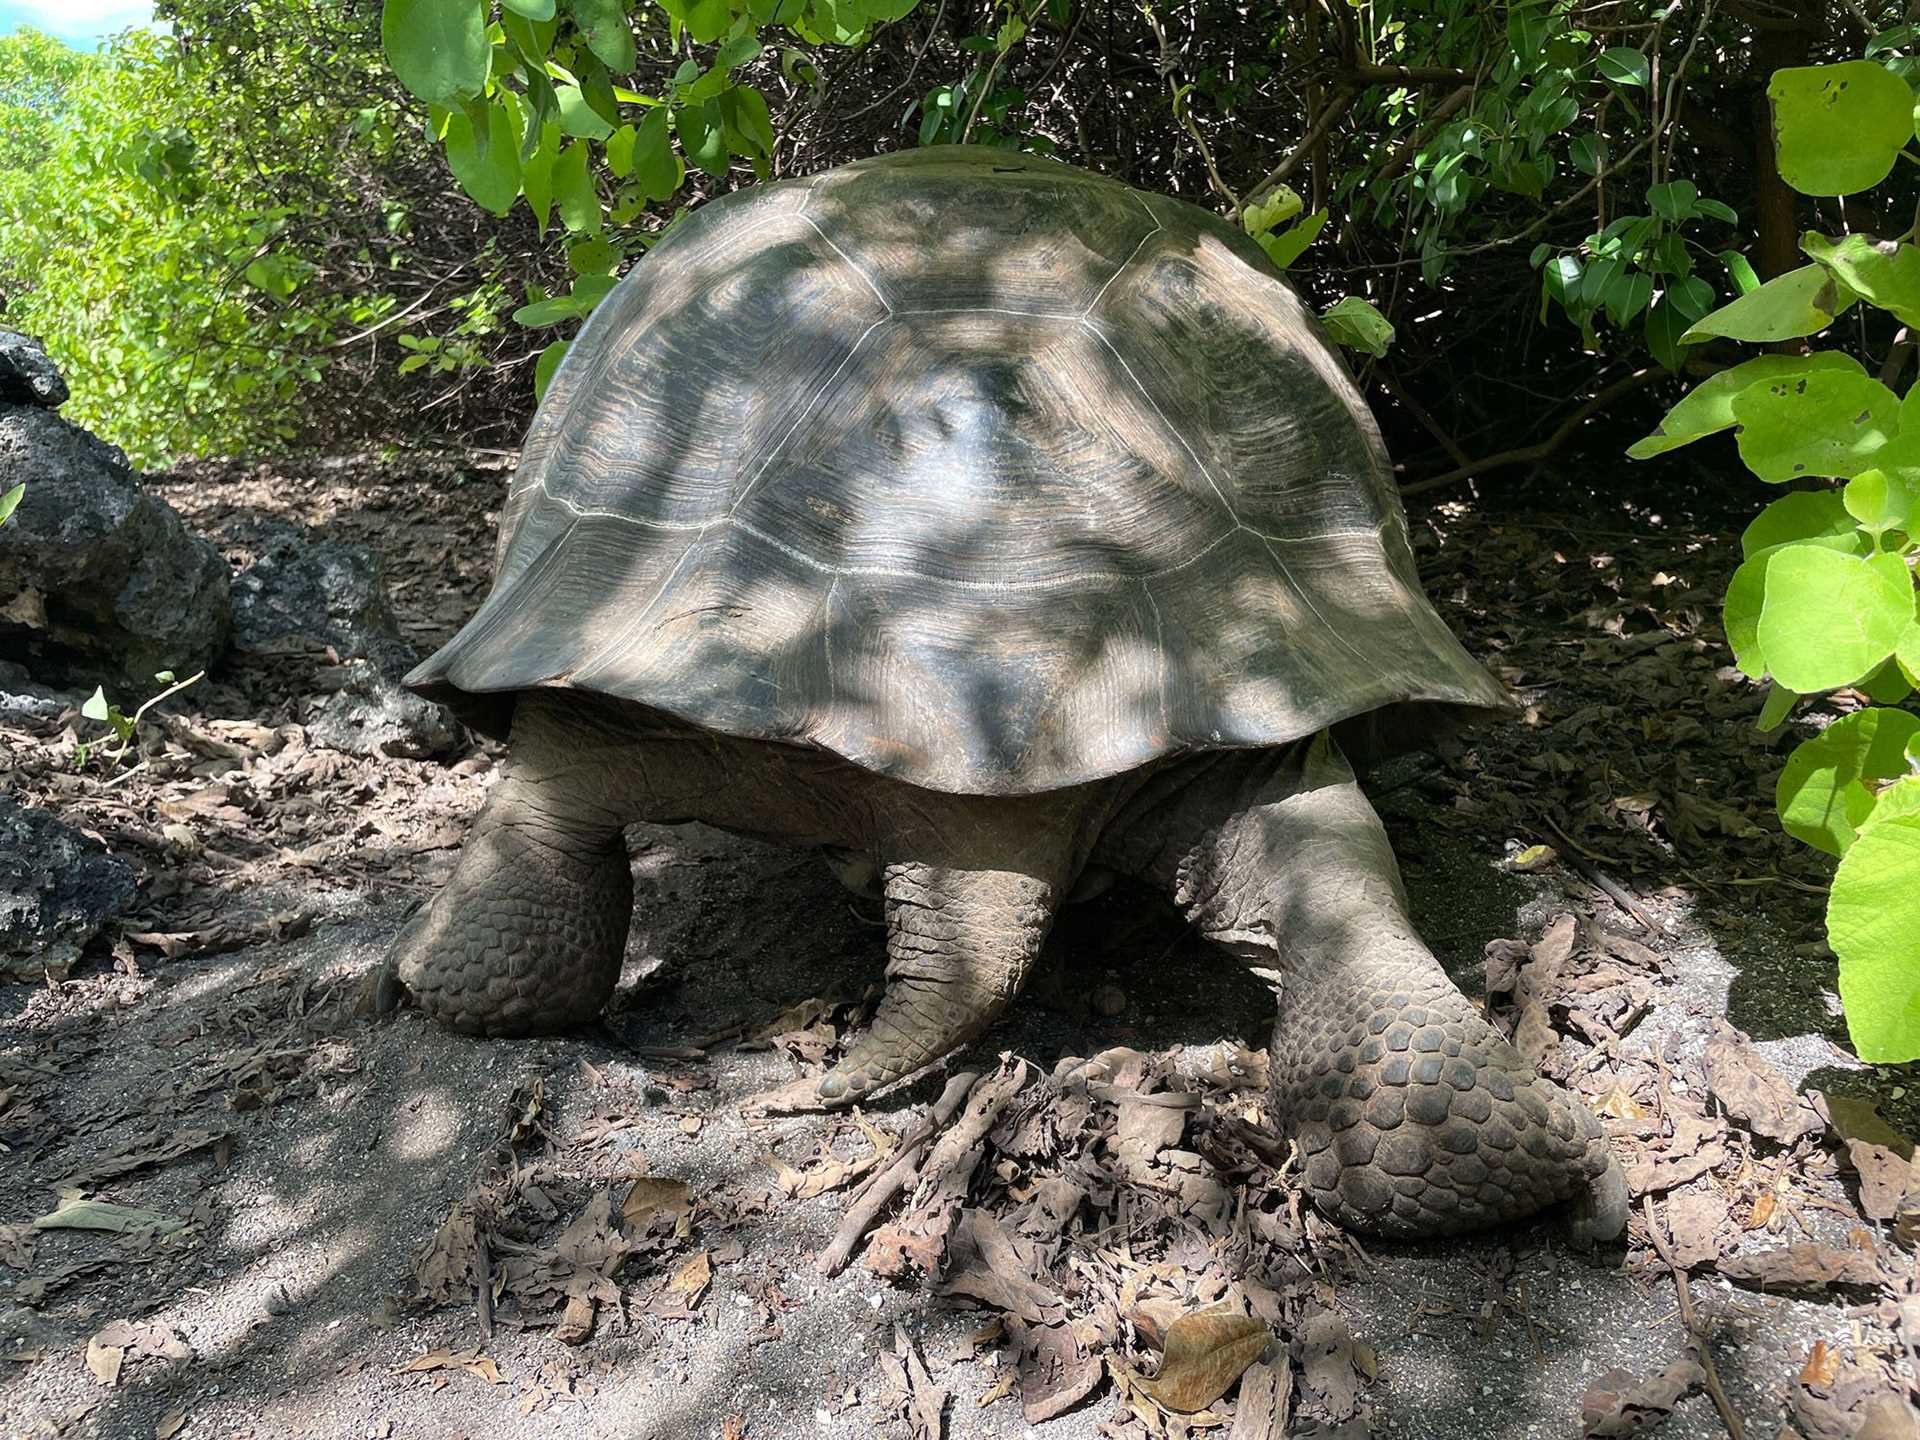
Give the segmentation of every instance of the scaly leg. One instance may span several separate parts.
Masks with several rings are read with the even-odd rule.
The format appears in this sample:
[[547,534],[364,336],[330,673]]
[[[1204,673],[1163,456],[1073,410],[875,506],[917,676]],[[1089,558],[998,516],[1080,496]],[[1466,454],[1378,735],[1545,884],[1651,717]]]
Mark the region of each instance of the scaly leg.
[[1116,821],[1109,861],[1167,884],[1202,932],[1248,961],[1280,970],[1284,985],[1270,1058],[1276,1111],[1300,1145],[1309,1195],[1321,1210],[1356,1228],[1405,1237],[1445,1234],[1518,1218],[1585,1191],[1591,1205],[1582,1226],[1593,1239],[1609,1239],[1624,1226],[1627,1193],[1596,1116],[1558,1086],[1540,1077],[1457,989],[1414,931],[1384,830],[1331,739],[1323,736],[1284,751],[1210,757],[1156,776]]
[[620,972],[631,917],[632,885],[622,827],[631,817],[610,792],[610,766],[620,755],[581,745],[563,710],[544,701],[522,701],[513,724],[512,749],[501,777],[470,831],[454,874],[437,897],[402,929],[384,967],[371,979],[368,994],[375,1010],[390,1009],[404,993],[435,1019],[455,1030],[499,1036],[544,1033],[593,1020],[611,996]]

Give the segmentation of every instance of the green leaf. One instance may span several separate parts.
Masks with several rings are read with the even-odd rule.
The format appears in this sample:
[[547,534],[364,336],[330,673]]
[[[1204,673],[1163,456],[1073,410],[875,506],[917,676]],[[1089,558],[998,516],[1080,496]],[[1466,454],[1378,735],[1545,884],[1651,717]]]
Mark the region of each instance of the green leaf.
[[382,42],[390,64],[403,85],[418,98],[430,104],[449,105],[481,94],[489,73],[492,48],[487,36],[486,13],[480,0],[385,0],[382,19]]
[[631,173],[634,147],[637,136],[636,127],[631,124],[622,124],[605,142],[605,155],[609,170],[617,178],[623,179]]
[[570,295],[555,297],[520,307],[511,314],[514,322],[530,328],[543,328],[583,318],[585,313],[577,300]]
[[1714,336],[1758,343],[1766,343],[1806,336],[1822,330],[1854,302],[1855,297],[1843,291],[1823,266],[1808,265],[1781,275],[1698,320],[1679,339],[1683,346]]
[[1877,537],[1890,530],[1911,531],[1910,519],[1915,513],[1916,494],[1906,475],[1898,471],[1891,473],[1878,468],[1870,468],[1855,475],[1844,488],[1844,509],[1861,527]]
[[1743,674],[1756,681],[1764,679],[1768,672],[1759,644],[1758,629],[1765,598],[1766,571],[1771,557],[1770,553],[1743,562],[1731,577],[1723,604],[1723,627],[1737,667]]
[[1761,283],[1751,264],[1738,252],[1730,249],[1720,253],[1718,257],[1733,281],[1738,295],[1744,296],[1760,288]]
[[570,7],[591,52],[616,74],[626,74],[633,70],[636,59],[636,49],[625,0],[569,0]]
[[1694,214],[1699,192],[1697,186],[1690,181],[1680,180],[1649,186],[1646,195],[1647,201],[1657,215],[1671,223],[1683,221]]
[[1899,555],[1880,555],[1864,559],[1815,544],[1793,544],[1778,548],[1765,558],[1765,596],[1756,634],[1767,669],[1776,680],[1803,694],[1849,685],[1867,675],[1893,653],[1904,629],[1915,617],[1913,584]]
[[1614,84],[1645,87],[1649,80],[1649,63],[1647,57],[1638,50],[1630,47],[1618,46],[1604,51],[1596,58],[1596,69],[1602,78]]
[[522,190],[518,140],[509,115],[501,103],[477,107],[486,122],[486,133],[478,138],[468,114],[458,111],[450,115],[445,142],[448,164],[467,193],[484,208],[497,216],[505,216]]
[[1888,177],[1903,146],[1914,137],[1914,98],[1907,83],[1872,61],[1851,61],[1833,65],[1785,68],[1774,72],[1767,93],[1772,108],[1779,174],[1791,187],[1807,195],[1836,196],[1869,190]]
[[1890,659],[1854,686],[1876,705],[1897,705],[1904,701],[1914,689],[1901,672],[1896,660]]
[[1385,355],[1395,336],[1394,328],[1370,302],[1360,296],[1346,296],[1333,305],[1320,317],[1330,336],[1337,344],[1377,357]]
[[4,524],[13,514],[24,495],[25,483],[15,485],[3,494],[0,494],[0,524]]
[[1920,1056],[1920,815],[1889,818],[1865,831],[1843,859],[1834,876],[1827,914],[1829,943],[1839,961],[1839,988],[1853,1045],[1862,1059],[1874,1063],[1900,1063]]
[[570,347],[571,341],[559,340],[548,345],[541,353],[536,362],[534,381],[536,402],[544,398],[556,370]]
[[575,274],[582,277],[611,275],[623,257],[620,248],[603,238],[594,237],[578,241],[568,246],[567,254],[570,267]]
[[579,86],[568,84],[555,86],[560,113],[560,126],[565,135],[582,139],[604,140],[612,134],[614,127],[589,104]]
[[1920,734],[1920,717],[1897,710],[1870,707],[1836,721],[1817,736],[1800,744],[1788,758],[1776,787],[1776,804],[1783,828],[1794,837],[1829,854],[1844,855],[1853,844],[1859,828],[1875,806],[1876,785],[1908,774],[1905,747]]
[[[1874,799],[1872,809],[1858,827],[1862,832],[1887,820],[1904,816],[1920,815],[1920,776],[1909,775],[1881,789]],[[1910,744],[1920,743],[1920,734],[1916,736]]]
[[554,0],[501,0],[504,9],[536,22],[543,22],[553,19],[556,13]]
[[633,153],[633,178],[647,198],[654,201],[668,199],[679,187],[682,180],[682,166],[672,150],[669,138],[670,112],[663,106],[650,111],[638,128]]
[[1896,660],[1908,681],[1920,689],[1920,617],[1905,628],[1896,646]]
[[1263,250],[1277,269],[1285,270],[1310,246],[1327,222],[1330,212],[1323,208],[1305,216],[1282,231],[1256,237]]
[[1805,356],[1765,355],[1721,371],[1700,382],[1663,417],[1652,434],[1635,443],[1626,453],[1631,459],[1647,459],[1732,427],[1735,422],[1731,404],[1735,394],[1764,379],[1781,379],[1823,369],[1840,369],[1864,376],[1860,362],[1841,352],[1828,351]]
[[680,107],[674,113],[674,124],[688,159],[706,173],[723,180],[728,172],[728,153],[724,138],[723,117],[718,102],[710,100],[701,105]]
[[771,157],[775,141],[767,102],[760,91],[748,85],[736,85],[720,97],[722,115],[729,130],[739,139],[741,151],[764,159]]
[[1674,299],[1673,292],[1669,290],[1647,313],[1644,330],[1649,349],[1656,361],[1668,370],[1677,372],[1685,360],[1680,349],[1681,338],[1690,323]]
[[1811,258],[1828,269],[1846,287],[1871,304],[1894,313],[1905,325],[1920,326],[1920,247],[1891,241],[1876,241],[1865,235],[1851,235],[1835,241],[1811,231],[1802,237],[1801,248]]
[[1764,378],[1737,393],[1731,402],[1741,458],[1762,480],[1780,484],[1804,476],[1850,477],[1871,466],[1874,456],[1899,429],[1900,398],[1874,378],[1838,369],[1824,369],[1796,376]]
[[543,126],[539,143],[532,154],[523,159],[521,166],[522,191],[535,218],[540,234],[544,235],[549,221],[552,196],[552,176],[560,145],[558,120],[548,122]]
[[602,220],[601,207],[597,191],[588,169],[588,147],[583,143],[577,142],[568,146],[556,159],[552,175],[553,194],[563,223],[569,231],[577,233],[598,233]]
[[1756,722],[1756,729],[1764,733],[1775,729],[1786,720],[1801,697],[1796,692],[1776,683],[1770,686],[1759,717]]
[[1869,549],[1852,516],[1848,514],[1840,492],[1828,491],[1792,492],[1769,504],[1744,531],[1740,540],[1744,559],[1756,559],[1787,543],[1812,543],[1864,557]]

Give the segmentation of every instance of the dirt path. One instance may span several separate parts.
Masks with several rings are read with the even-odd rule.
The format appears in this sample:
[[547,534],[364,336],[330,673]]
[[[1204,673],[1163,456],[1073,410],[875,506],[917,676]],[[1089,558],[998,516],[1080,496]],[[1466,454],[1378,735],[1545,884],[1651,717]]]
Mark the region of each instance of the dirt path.
[[[1194,940],[1152,896],[1123,887],[1064,916],[1033,991],[975,1052],[854,1117],[749,1120],[742,1104],[811,1066],[856,1027],[882,961],[877,927],[814,860],[692,827],[632,831],[638,909],[621,994],[604,1033],[530,1042],[470,1042],[406,1016],[371,1026],[351,1014],[352,991],[416,900],[443,877],[496,758],[482,749],[453,764],[345,757],[308,746],[301,723],[323,656],[254,661],[200,691],[139,774],[72,773],[66,724],[5,723],[10,792],[92,829],[143,869],[143,908],[113,945],[58,982],[0,987],[0,1410],[8,1436],[784,1436],[922,1435],[930,1408],[953,1436],[1181,1434],[1136,1388],[1158,1362],[1154,1325],[1221,1301],[1267,1325],[1284,1431],[1239,1388],[1212,1408],[1230,1433],[1465,1437],[1574,1435],[1624,1388],[1688,1360],[1674,1277],[1638,1216],[1625,1252],[1578,1255],[1550,1221],[1440,1246],[1358,1245],[1299,1209],[1283,1168],[1245,1138],[1265,1122],[1259,1078],[1272,996]],[[1420,526],[1427,579],[1453,619],[1534,701],[1531,725],[1392,766],[1371,783],[1405,863],[1418,919],[1472,993],[1494,972],[1497,1005],[1608,1120],[1670,1252],[1678,1245],[1718,1386],[1751,1435],[1851,1436],[1894,1379],[1912,1258],[1897,1245],[1879,1156],[1842,1143],[1791,1088],[1869,1095],[1898,1126],[1913,1122],[1898,1076],[1861,1071],[1832,1043],[1831,962],[1817,948],[1818,873],[1753,807],[1752,697],[1717,680],[1715,525],[1597,511],[1484,519],[1439,510]],[[355,465],[205,470],[166,482],[168,497],[209,533],[250,514],[294,518],[383,551],[405,628],[424,647],[450,634],[480,594],[499,472]],[[831,1280],[816,1270],[875,1156],[908,1137],[955,1070],[1011,1093],[954,1196],[917,1195]],[[31,1228],[67,1185],[152,1215],[130,1233]],[[1683,1369],[1663,1436],[1727,1434],[1708,1391]],[[1564,857],[1516,872],[1511,855],[1544,840]],[[1106,1054],[1097,1086],[1063,1061]],[[1729,1014],[1751,1045],[1714,1029]]]

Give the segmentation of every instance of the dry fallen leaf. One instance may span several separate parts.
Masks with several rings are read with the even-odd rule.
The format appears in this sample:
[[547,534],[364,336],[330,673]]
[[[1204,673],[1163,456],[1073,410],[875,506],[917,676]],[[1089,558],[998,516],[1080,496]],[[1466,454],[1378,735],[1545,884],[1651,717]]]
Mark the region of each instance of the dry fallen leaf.
[[1182,1413],[1197,1412],[1225,1394],[1265,1349],[1272,1334],[1261,1321],[1219,1309],[1183,1315],[1167,1328],[1163,1362],[1156,1377],[1142,1382],[1142,1389],[1167,1410]]
[[156,1423],[155,1432],[155,1440],[170,1440],[184,1428],[187,1420],[187,1411],[183,1408],[177,1407],[164,1413]]
[[1815,1289],[1833,1285],[1876,1287],[1886,1278],[1875,1255],[1856,1249],[1843,1250],[1811,1243],[1802,1243],[1755,1253],[1731,1256],[1720,1261],[1717,1268],[1722,1276],[1733,1281],[1778,1289]]
[[692,1308],[711,1282],[712,1272],[710,1252],[703,1250],[676,1270],[666,1286],[666,1293],[688,1308]]
[[67,1198],[53,1211],[45,1215],[34,1217],[31,1223],[36,1230],[59,1229],[80,1229],[127,1233],[145,1230],[168,1232],[185,1228],[186,1221],[154,1211],[74,1196]]
[[1795,1092],[1782,1074],[1753,1048],[1744,1035],[1724,1023],[1717,1023],[1706,1048],[1705,1062],[1709,1091],[1733,1116],[1758,1134],[1785,1145],[1820,1129],[1821,1120],[1807,1100]]
[[1798,1378],[1802,1385],[1830,1388],[1836,1379],[1840,1367],[1841,1357],[1838,1348],[1830,1347],[1825,1340],[1817,1340],[1811,1349]]
[[1592,1384],[1582,1399],[1583,1434],[1590,1438],[1631,1436],[1658,1424],[1688,1392],[1706,1383],[1703,1369],[1691,1359],[1674,1362],[1663,1374],[1636,1384],[1630,1372],[1616,1368],[1605,1372]]
[[687,1182],[675,1178],[643,1176],[635,1178],[622,1204],[622,1214],[624,1222],[640,1231],[646,1230],[657,1213],[666,1213],[674,1216],[677,1224],[691,1215],[690,1191]]
[[[478,1347],[454,1352],[444,1347],[416,1356],[398,1368],[394,1373],[429,1372],[452,1370],[465,1371],[495,1384],[504,1384],[505,1380],[492,1359],[483,1355]],[[435,1375],[436,1383],[444,1384],[444,1376]]]

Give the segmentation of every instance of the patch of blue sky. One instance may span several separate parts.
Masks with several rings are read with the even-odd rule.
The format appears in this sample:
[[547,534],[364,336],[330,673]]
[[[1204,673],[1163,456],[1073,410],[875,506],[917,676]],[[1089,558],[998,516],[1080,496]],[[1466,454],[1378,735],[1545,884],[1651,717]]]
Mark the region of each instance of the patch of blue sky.
[[153,0],[0,0],[0,35],[10,34],[21,28],[31,28],[56,36],[75,49],[96,50],[101,40],[129,28],[153,25]]

